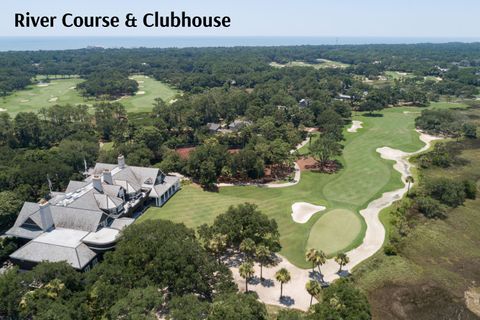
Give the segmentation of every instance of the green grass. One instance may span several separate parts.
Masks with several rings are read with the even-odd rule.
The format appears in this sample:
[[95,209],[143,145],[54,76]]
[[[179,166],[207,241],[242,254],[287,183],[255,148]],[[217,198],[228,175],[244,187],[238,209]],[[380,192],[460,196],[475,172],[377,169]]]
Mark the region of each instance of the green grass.
[[[91,106],[97,101],[93,99],[85,99],[75,90],[75,86],[84,80],[79,78],[51,80],[47,86],[32,85],[23,90],[17,91],[7,96],[0,99],[0,108],[5,110],[13,116],[20,112],[35,112],[44,107],[48,107],[57,104],[86,104]],[[145,93],[123,98],[118,100],[126,107],[127,112],[134,112],[151,111],[155,98],[159,97],[168,102],[176,96],[179,92],[168,85],[156,80],[142,76],[132,76],[138,81],[143,81],[143,83],[139,83],[139,92],[144,91]]]
[[348,246],[355,241],[362,228],[362,222],[359,216],[349,210],[341,209],[335,209],[322,216],[313,226],[310,232],[307,244],[307,247],[316,247],[319,243],[323,244],[322,249],[327,255],[331,255]]
[[101,146],[101,150],[106,151],[111,151],[113,149],[114,145],[114,143],[112,142],[104,142]]
[[[136,95],[132,97],[127,97],[120,100],[121,103],[124,104],[128,112],[139,112],[150,111],[153,107],[154,99],[159,97],[168,103],[177,95],[181,92],[166,84],[146,76],[140,75],[135,75],[130,78],[136,80],[139,84],[139,88]],[[140,93],[144,92],[144,94]]]
[[0,108],[4,109],[12,115],[14,115],[20,112],[36,112],[42,108],[52,106],[56,104],[72,104],[89,103],[79,95],[77,91],[74,89],[77,84],[84,80],[77,78],[68,79],[52,80],[48,83],[48,86],[39,86],[35,84],[30,86],[23,90],[17,91],[7,96],[0,99]]
[[[183,222],[190,227],[196,227],[203,223],[211,223],[215,216],[223,212],[231,205],[247,202],[256,203],[262,212],[277,220],[281,236],[282,254],[297,266],[307,268],[308,264],[304,260],[304,252],[310,245],[322,250],[330,245],[328,241],[338,241],[334,238],[328,239],[320,238],[316,242],[313,237],[308,244],[310,232],[315,223],[327,217],[330,212],[336,209],[349,210],[359,216],[358,211],[366,207],[370,201],[380,196],[383,192],[401,187],[400,174],[392,169],[393,162],[381,159],[376,151],[378,147],[388,146],[410,152],[417,150],[423,146],[414,129],[414,118],[419,114],[402,112],[408,110],[421,110],[412,108],[393,108],[382,111],[383,117],[369,117],[359,114],[353,118],[363,122],[363,129],[356,133],[346,133],[344,154],[340,160],[345,166],[338,174],[324,174],[313,172],[303,172],[301,182],[295,186],[286,188],[230,187],[223,188],[217,193],[206,192],[192,185],[186,186],[162,208],[150,208],[139,221],[151,219],[168,219],[177,222]],[[327,206],[325,213],[315,215],[305,224],[294,223],[291,217],[291,204],[301,201]],[[355,239],[341,250],[348,250],[361,244],[365,230],[365,224],[362,218],[360,230],[353,230],[350,239]],[[339,230],[335,219],[328,219],[330,225],[333,230]]]

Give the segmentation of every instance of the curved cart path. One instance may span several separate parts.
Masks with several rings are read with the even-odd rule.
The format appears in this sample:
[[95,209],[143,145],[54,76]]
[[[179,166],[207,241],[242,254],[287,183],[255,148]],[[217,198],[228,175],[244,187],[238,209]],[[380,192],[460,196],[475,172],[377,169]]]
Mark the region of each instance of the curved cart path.
[[[407,191],[407,185],[404,179],[411,174],[412,164],[407,160],[411,156],[420,153],[430,148],[432,140],[441,139],[420,132],[420,138],[426,145],[414,153],[408,153],[388,147],[383,147],[376,150],[383,159],[395,161],[394,168],[401,173],[404,186],[396,190],[383,193],[381,197],[369,203],[368,207],[360,211],[367,225],[365,236],[361,245],[347,252],[350,261],[344,268],[342,273],[338,274],[339,266],[333,259],[327,260],[326,264],[321,267],[324,281],[328,283],[344,275],[348,275],[349,271],[354,267],[374,254],[382,247],[385,237],[385,229],[379,218],[380,211],[388,207],[394,202],[401,199]],[[306,282],[310,279],[319,277],[318,273],[312,274],[311,270],[302,269],[295,266],[280,256],[281,261],[273,268],[264,268],[263,275],[266,280],[263,284],[259,284],[258,277],[260,273],[259,266],[255,264],[255,273],[256,277],[249,286],[249,290],[256,291],[263,303],[290,307],[303,310],[308,310],[310,298],[305,289]],[[284,285],[284,298],[281,302],[279,298],[280,284],[275,281],[275,272],[282,267],[287,268],[291,274],[291,281]],[[230,267],[240,288],[245,288],[245,280],[240,277],[238,271],[238,266]]]

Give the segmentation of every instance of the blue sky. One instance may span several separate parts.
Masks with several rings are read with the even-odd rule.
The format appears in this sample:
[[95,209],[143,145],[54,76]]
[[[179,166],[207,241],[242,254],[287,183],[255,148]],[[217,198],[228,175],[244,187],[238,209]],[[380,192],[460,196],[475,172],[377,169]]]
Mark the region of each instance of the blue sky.
[[[245,0],[241,1],[213,0],[75,0],[2,0],[0,4],[0,36],[43,35],[114,36],[140,35],[149,36],[192,35],[221,36],[298,36],[367,37],[445,37],[456,38],[469,37],[480,38],[480,20],[477,16],[480,12],[480,1],[476,0],[357,0],[296,0],[292,1],[282,0]],[[33,15],[62,15],[66,12],[71,12],[77,15],[118,15],[122,17],[127,13],[132,12],[141,17],[145,13],[155,11],[167,13],[172,10],[179,11],[185,10],[192,15],[229,15],[232,19],[232,27],[223,30],[191,29],[171,30],[134,28],[136,29],[72,29],[62,28],[59,23],[55,30],[41,28],[19,29],[14,27],[14,13],[28,11]]]

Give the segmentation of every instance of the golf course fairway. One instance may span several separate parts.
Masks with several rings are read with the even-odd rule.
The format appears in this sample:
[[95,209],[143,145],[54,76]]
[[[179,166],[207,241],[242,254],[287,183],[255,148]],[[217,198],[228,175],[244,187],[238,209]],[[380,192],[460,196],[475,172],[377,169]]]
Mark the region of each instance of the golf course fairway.
[[[296,266],[304,268],[310,267],[304,257],[305,251],[312,247],[324,251],[330,255],[355,248],[361,243],[365,233],[366,225],[358,211],[366,208],[369,202],[380,197],[383,193],[403,187],[400,173],[393,169],[393,161],[382,159],[376,149],[386,146],[406,152],[413,152],[420,149],[424,145],[414,127],[414,120],[422,109],[413,107],[388,108],[374,116],[366,114],[356,114],[353,119],[363,122],[363,128],[353,133],[345,132],[344,153],[339,160],[344,167],[336,174],[325,174],[308,171],[302,172],[301,179],[297,185],[285,188],[261,188],[252,186],[220,188],[218,193],[207,192],[194,185],[186,185],[167,203],[161,208],[151,208],[137,221],[141,222],[151,219],[165,219],[183,223],[194,228],[203,223],[211,223],[217,215],[223,213],[231,205],[247,202],[257,204],[260,210],[277,221],[281,237],[282,249],[280,253]],[[307,202],[325,206],[326,210],[316,214],[305,224],[294,223],[291,216],[291,206],[296,202]],[[329,229],[325,236],[316,233]]]

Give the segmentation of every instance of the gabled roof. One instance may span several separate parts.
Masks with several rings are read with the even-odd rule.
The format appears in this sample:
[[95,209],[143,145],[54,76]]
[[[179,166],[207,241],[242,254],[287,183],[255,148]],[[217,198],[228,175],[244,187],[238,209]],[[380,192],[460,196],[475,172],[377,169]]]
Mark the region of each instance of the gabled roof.
[[90,183],[86,181],[70,181],[65,191],[65,193],[68,193],[73,192],[79,189],[84,187]]
[[168,176],[168,175],[164,177],[163,183],[155,185],[153,188],[151,194],[150,192],[150,197],[155,198],[159,198],[173,185],[180,180],[178,177],[174,176]]
[[113,197],[106,194],[95,193],[94,196],[99,208],[103,209],[104,210],[108,210],[116,208],[123,204],[123,200],[117,197]]
[[118,185],[113,185],[105,184],[106,183],[102,184],[103,190],[104,193],[110,196],[114,197],[118,197],[121,189],[122,187]]
[[87,210],[67,207],[51,206],[52,215],[55,227],[58,228],[65,228],[85,231],[88,232],[94,232],[98,230],[99,225],[107,216],[103,211],[97,210]]
[[73,201],[74,202],[69,203],[67,207],[72,208],[85,209],[87,210],[100,211],[99,207],[94,195],[96,191],[94,190],[96,189],[91,189],[80,197],[79,197]]

